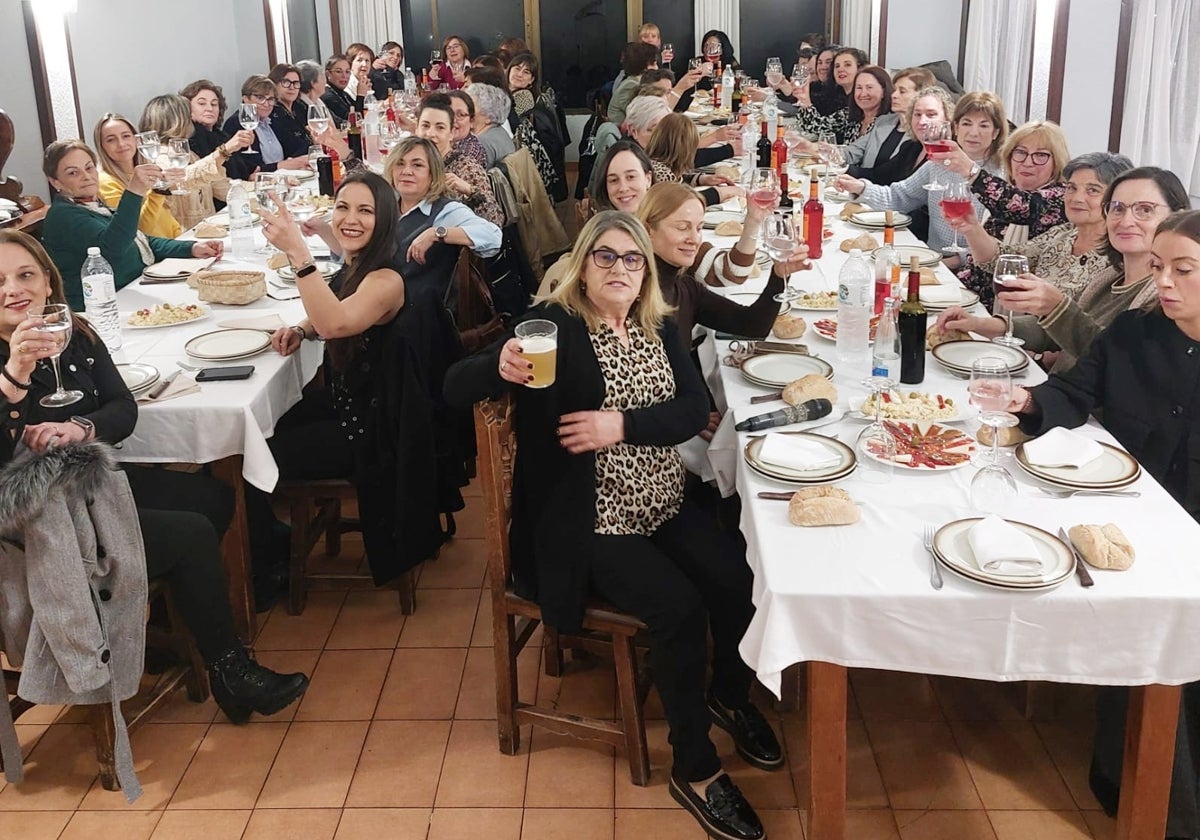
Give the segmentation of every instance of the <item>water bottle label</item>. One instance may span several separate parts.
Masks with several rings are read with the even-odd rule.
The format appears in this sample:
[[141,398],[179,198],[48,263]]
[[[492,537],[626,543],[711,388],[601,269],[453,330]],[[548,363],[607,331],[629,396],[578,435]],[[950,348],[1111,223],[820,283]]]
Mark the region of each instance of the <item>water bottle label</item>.
[[838,297],[839,303],[850,303],[850,294],[848,285],[843,283],[839,283],[838,288]]

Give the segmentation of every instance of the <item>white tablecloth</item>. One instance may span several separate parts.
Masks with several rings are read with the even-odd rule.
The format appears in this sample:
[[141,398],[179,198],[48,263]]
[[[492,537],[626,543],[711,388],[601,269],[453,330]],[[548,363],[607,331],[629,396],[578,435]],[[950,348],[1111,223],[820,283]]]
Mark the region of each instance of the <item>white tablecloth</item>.
[[[120,460],[141,463],[206,463],[233,455],[243,454],[243,476],[253,485],[269,493],[278,481],[278,469],[266,443],[280,417],[301,398],[302,387],[314,377],[322,359],[322,341],[303,341],[301,350],[286,359],[270,349],[249,359],[226,363],[201,362],[187,356],[183,347],[190,338],[219,328],[220,321],[277,313],[290,326],[305,317],[300,299],[280,301],[265,297],[247,306],[230,306],[202,303],[213,311],[209,318],[174,326],[151,329],[123,329],[123,347],[113,355],[116,362],[139,362],[154,365],[164,377],[176,369],[177,360],[200,367],[224,364],[254,365],[255,371],[248,380],[200,383],[200,391],[160,403],[140,404],[137,424],[132,435],[121,444]],[[160,303],[199,303],[197,293],[184,282],[147,284],[136,281],[117,293],[123,322],[134,310]],[[294,285],[285,290],[271,287],[270,280],[279,281],[276,273],[265,267],[266,256],[251,255],[238,260],[227,255],[215,268],[256,268],[267,273],[268,291],[281,297],[296,294]],[[265,242],[255,228],[255,247]]]
[[[838,483],[861,505],[862,521],[849,527],[801,528],[788,524],[786,502],[757,499],[756,492],[796,489],[752,473],[740,454],[748,434],[734,432],[728,415],[709,453],[715,472],[733,481],[742,497],[742,527],[755,580],[754,599],[757,611],[739,650],[766,686],[779,695],[782,670],[797,662],[822,661],[843,665],[1004,681],[1029,679],[1117,685],[1178,684],[1200,679],[1200,567],[1193,548],[1200,540],[1200,527],[1146,474],[1134,484],[1142,498],[1083,497],[1063,500],[1049,498],[1008,459],[1020,490],[1011,517],[1050,531],[1080,523],[1117,522],[1137,550],[1136,564],[1126,572],[1092,571],[1096,586],[1083,590],[1074,577],[1055,590],[1023,593],[987,588],[944,571],[945,587],[937,592],[929,585],[930,559],[920,541],[923,528],[978,514],[970,505],[968,490],[975,466],[931,474],[898,469],[889,485],[868,484],[855,475]],[[835,245],[856,230],[837,222],[832,248],[802,285],[811,290],[836,288],[836,272],[845,258]],[[867,373],[838,371],[833,344],[810,331],[801,340],[833,364],[840,396],[867,394],[858,380]],[[735,410],[766,390],[748,383],[734,367],[718,366],[721,397]],[[927,357],[926,379],[921,388],[967,401],[966,381],[952,377]],[[846,419],[821,429],[851,446],[866,422]],[[1081,430],[1099,440],[1114,442],[1094,421]],[[1033,365],[1025,381],[1034,384],[1045,378]],[[717,342],[716,355],[725,355],[727,342]],[[961,426],[973,434],[978,421]]]

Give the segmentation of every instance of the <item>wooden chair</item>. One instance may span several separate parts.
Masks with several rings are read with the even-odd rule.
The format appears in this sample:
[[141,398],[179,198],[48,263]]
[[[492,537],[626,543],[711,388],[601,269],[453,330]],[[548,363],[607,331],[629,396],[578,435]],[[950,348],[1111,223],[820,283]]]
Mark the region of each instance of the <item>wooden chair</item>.
[[15,130],[12,119],[0,108],[0,197],[15,202],[21,210],[21,215],[11,219],[0,218],[0,228],[21,230],[40,239],[42,224],[48,209],[40,197],[22,194],[23,184],[18,178],[4,175],[4,168],[15,145]]
[[[305,607],[309,580],[373,581],[369,574],[338,572],[308,572],[307,560],[317,542],[324,536],[325,555],[332,557],[338,555],[341,549],[341,534],[362,529],[357,519],[342,518],[342,502],[353,502],[357,500],[355,486],[347,480],[332,479],[304,481],[282,481],[276,486],[275,498],[285,500],[290,508],[291,532],[288,614],[299,615]],[[411,569],[398,578],[393,586],[397,589],[401,614],[410,615],[415,609],[415,569]]]
[[647,628],[639,619],[593,602],[585,610],[582,635],[570,636],[546,628],[546,673],[557,676],[561,668],[559,645],[610,655],[615,665],[621,718],[620,722],[600,720],[518,701],[517,657],[542,619],[538,605],[517,595],[511,587],[511,562],[508,533],[511,516],[511,482],[516,447],[511,399],[480,403],[474,408],[479,470],[485,508],[485,528],[493,622],[493,644],[497,699],[497,722],[500,751],[514,755],[520,747],[519,725],[530,723],[561,734],[608,743],[626,750],[633,784],[647,785],[650,771],[642,706],[650,682],[643,676],[639,679],[634,636]]
[[[165,602],[168,625],[165,629],[152,624],[147,627],[146,649],[157,648],[171,651],[180,663],[158,677],[149,696],[139,695],[123,704],[127,730],[131,733],[167,701],[177,688],[184,686],[191,702],[203,702],[209,697],[209,689],[205,666],[188,631],[179,616],[167,585],[161,581],[150,581],[149,603],[162,596]],[[103,788],[111,791],[120,790],[114,763],[115,730],[110,706],[106,704],[87,706],[88,719],[95,741],[99,775]],[[6,692],[15,696],[9,702],[14,720],[36,705],[16,696],[20,671],[5,668],[2,673]]]

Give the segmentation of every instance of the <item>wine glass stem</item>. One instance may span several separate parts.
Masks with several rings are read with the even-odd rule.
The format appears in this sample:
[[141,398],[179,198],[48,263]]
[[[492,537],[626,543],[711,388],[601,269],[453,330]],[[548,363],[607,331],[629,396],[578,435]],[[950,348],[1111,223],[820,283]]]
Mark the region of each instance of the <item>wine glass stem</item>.
[[64,389],[61,382],[60,361],[60,354],[57,354],[51,357],[52,366],[55,374],[56,384],[56,395],[60,395],[64,393]]
[[1006,330],[1005,335],[1006,339],[1011,340],[1013,336],[1013,312],[1009,310],[1005,313],[1006,325]]
[[998,442],[1001,425],[997,422],[993,427],[992,461],[993,465],[999,465],[999,444]]

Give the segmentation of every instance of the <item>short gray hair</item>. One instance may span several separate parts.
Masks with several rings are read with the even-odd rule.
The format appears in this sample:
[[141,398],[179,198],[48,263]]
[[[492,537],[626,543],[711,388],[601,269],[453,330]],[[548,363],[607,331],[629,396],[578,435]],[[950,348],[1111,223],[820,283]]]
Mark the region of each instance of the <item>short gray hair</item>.
[[1094,171],[1101,184],[1108,185],[1120,174],[1135,167],[1128,156],[1103,151],[1082,154],[1070,160],[1063,169],[1062,177],[1064,181],[1069,180],[1078,171],[1089,170]]
[[478,113],[482,114],[489,122],[500,125],[506,122],[512,106],[511,100],[507,92],[495,86],[481,83],[471,83],[463,89],[472,100]]
[[318,62],[310,60],[301,60],[295,65],[300,75],[300,89],[302,93],[308,94],[312,89],[314,85],[322,76],[324,72],[322,67]]
[[657,96],[639,96],[632,99],[626,109],[625,126],[630,129],[645,130],[656,120],[671,113],[672,109],[666,102],[664,98]]

